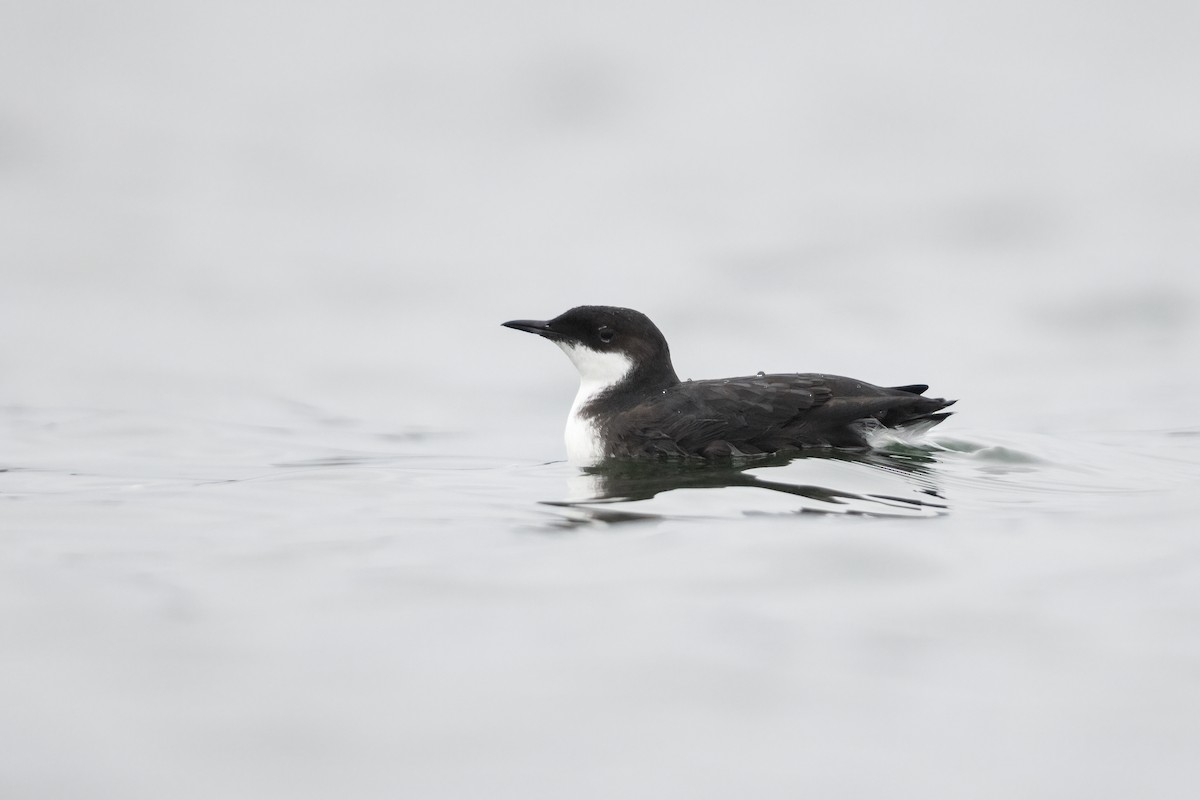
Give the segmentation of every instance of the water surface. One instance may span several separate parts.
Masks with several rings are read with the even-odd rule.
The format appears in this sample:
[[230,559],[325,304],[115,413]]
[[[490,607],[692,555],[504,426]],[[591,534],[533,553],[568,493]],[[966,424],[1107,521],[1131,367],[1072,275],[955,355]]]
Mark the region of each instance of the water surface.
[[[619,793],[631,770],[662,791],[703,778],[712,797],[743,789],[770,794],[791,783],[866,791],[924,764],[949,791],[967,791],[985,774],[997,797],[1055,773],[1082,785],[1146,786],[1118,766],[1133,748],[1165,787],[1189,781],[1197,712],[1195,610],[1199,606],[1195,429],[1074,438],[944,431],[918,447],[866,456],[829,454],[742,468],[636,468],[589,475],[561,462],[506,456],[482,434],[370,432],[366,423],[281,413],[277,427],[60,409],[7,409],[3,490],[7,716],[23,733],[6,739],[18,788],[95,784],[136,794],[182,773],[211,775],[205,785],[314,796],[340,786],[361,793],[472,794],[483,775],[496,792],[548,796],[578,791],[586,772],[591,797]],[[877,765],[870,775],[847,776],[850,752]],[[72,773],[62,773],[61,753],[71,752]]]

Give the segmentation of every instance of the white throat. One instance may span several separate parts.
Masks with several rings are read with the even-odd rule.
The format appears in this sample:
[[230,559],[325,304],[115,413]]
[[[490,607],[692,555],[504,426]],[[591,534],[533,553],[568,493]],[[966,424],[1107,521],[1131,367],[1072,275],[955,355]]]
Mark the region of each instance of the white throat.
[[598,430],[590,418],[582,416],[582,410],[591,400],[620,382],[631,370],[633,365],[630,359],[623,354],[615,352],[606,353],[570,343],[556,342],[574,364],[580,375],[580,386],[569,414],[565,432],[565,442],[569,461],[582,465],[589,465],[600,461],[604,454],[604,446]]

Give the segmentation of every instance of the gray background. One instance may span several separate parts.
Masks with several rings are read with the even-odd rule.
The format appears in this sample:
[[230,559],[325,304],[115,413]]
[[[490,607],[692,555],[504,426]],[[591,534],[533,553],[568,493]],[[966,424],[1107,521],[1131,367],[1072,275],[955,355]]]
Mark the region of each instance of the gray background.
[[[0,5],[0,468],[1,792],[6,797],[1193,797],[1197,788],[1200,551],[1194,545],[1200,289],[1200,5],[1180,2],[843,3],[239,2],[49,2]],[[566,494],[560,430],[576,381],[557,349],[497,327],[504,319],[552,316],[581,302],[636,306],[664,327],[683,377],[798,370],[850,374],[883,384],[930,382],[962,410],[939,434],[951,514],[936,521],[745,517],[760,500],[721,492],[675,505],[661,525],[546,536],[561,522],[537,502]]]

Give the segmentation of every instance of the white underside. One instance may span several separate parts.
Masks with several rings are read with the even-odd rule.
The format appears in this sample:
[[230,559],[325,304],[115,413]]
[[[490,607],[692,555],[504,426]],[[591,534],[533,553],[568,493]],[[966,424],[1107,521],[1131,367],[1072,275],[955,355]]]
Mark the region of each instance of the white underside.
[[590,420],[580,416],[578,410],[587,400],[581,387],[567,421],[564,437],[568,459],[571,463],[583,466],[595,464],[603,458],[604,452],[603,442],[599,436],[595,426]]
[[580,386],[569,414],[564,437],[568,458],[571,463],[583,466],[594,464],[604,457],[604,444],[596,427],[589,418],[582,416],[581,411],[593,399],[619,382],[631,369],[632,363],[625,355],[616,352],[604,353],[580,346],[556,342],[567,355],[580,373]]

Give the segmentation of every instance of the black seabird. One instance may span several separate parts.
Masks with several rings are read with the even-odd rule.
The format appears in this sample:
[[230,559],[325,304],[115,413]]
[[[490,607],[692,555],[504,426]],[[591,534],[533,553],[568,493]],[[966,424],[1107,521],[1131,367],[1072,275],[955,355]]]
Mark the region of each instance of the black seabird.
[[565,436],[569,460],[590,465],[608,458],[685,457],[709,458],[791,452],[816,447],[868,449],[866,433],[875,428],[928,428],[950,415],[938,412],[956,401],[921,396],[927,385],[883,388],[855,379],[823,374],[763,374],[738,378],[681,382],[674,371],[665,337],[647,316],[630,308],[580,305],[549,321],[513,320],[502,325],[546,337],[563,349],[581,374],[581,384],[568,419]]

